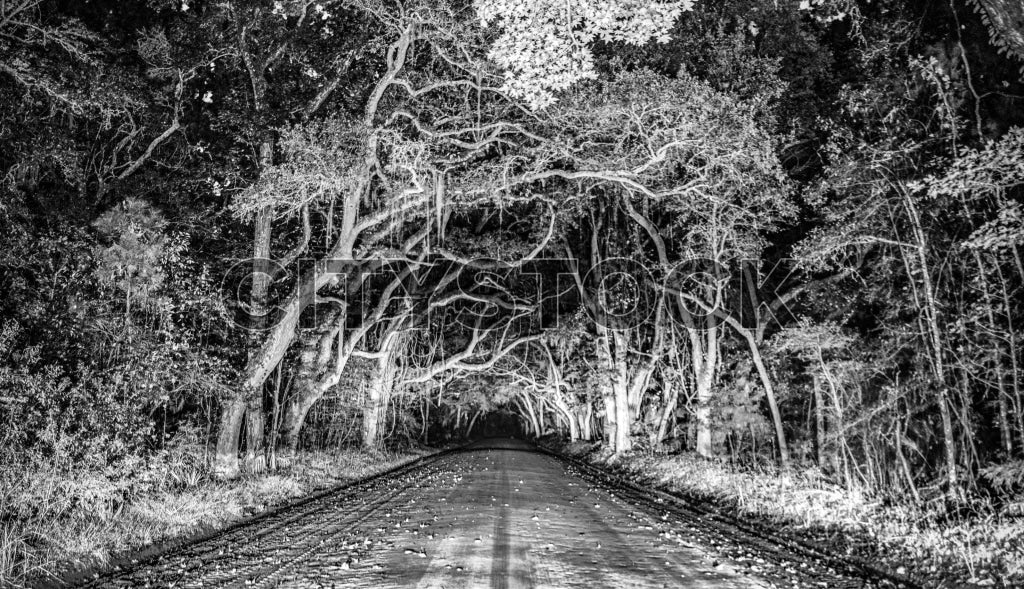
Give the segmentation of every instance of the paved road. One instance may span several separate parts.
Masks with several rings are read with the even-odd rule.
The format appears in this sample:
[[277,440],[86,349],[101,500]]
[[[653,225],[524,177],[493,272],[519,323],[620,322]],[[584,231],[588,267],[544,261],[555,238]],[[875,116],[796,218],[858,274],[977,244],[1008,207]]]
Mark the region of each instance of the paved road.
[[635,587],[742,588],[767,586],[709,549],[692,545],[670,530],[671,522],[614,496],[614,492],[578,477],[560,460],[531,450],[527,445],[511,440],[445,456],[432,463],[337,493],[184,548],[132,570],[92,581],[91,587],[346,587],[499,588],[554,587],[562,588]]

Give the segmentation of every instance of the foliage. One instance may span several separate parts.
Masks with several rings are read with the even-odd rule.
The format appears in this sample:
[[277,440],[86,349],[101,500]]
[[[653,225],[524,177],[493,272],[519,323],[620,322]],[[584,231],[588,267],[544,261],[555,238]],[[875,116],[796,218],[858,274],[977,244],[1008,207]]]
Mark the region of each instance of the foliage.
[[982,470],[982,474],[997,488],[1006,491],[1020,490],[1024,485],[1024,461],[1020,460],[999,464],[994,464]]
[[692,0],[648,2],[640,0],[621,0],[554,2],[547,0],[478,0],[475,5],[483,26],[495,25],[502,33],[494,42],[488,56],[506,71],[504,90],[514,97],[524,99],[534,110],[554,104],[556,93],[567,89],[581,80],[597,78],[590,46],[597,41],[642,44],[652,37],[663,43],[669,39],[668,32],[680,13],[693,8]]
[[1024,60],[1024,37],[1019,27],[1019,23],[1024,15],[1020,6],[1014,3],[1001,0],[970,0],[970,4],[978,13],[988,29],[991,43],[1002,53],[1013,56],[1019,60]]
[[334,119],[289,127],[282,130],[278,139],[281,156],[281,162],[264,170],[258,183],[238,194],[232,204],[233,212],[242,217],[250,217],[265,207],[272,207],[281,216],[295,214],[302,208],[311,204],[323,204],[338,195],[355,190],[360,180],[359,174],[365,155],[362,151],[365,141],[364,133],[360,131],[359,122]]
[[[97,262],[96,277],[101,283],[110,284],[125,293],[126,301],[146,302],[152,292],[159,288],[165,279],[160,267],[165,258],[175,253],[166,251],[168,247],[167,238],[162,234],[163,222],[159,214],[145,203],[130,199],[120,207],[111,210],[98,218],[93,225],[105,237],[112,242],[108,247],[100,249],[95,256]],[[126,313],[131,309],[129,304]]]

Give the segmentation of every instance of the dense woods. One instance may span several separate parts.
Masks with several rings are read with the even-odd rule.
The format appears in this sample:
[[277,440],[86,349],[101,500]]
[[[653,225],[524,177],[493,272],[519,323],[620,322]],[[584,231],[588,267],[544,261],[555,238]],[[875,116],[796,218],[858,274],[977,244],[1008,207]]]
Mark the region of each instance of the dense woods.
[[47,509],[25,503],[23,489],[41,473],[91,473],[67,504],[126,503],[156,484],[145,476],[170,456],[188,456],[196,476],[226,479],[288,470],[308,448],[439,443],[485,433],[598,442],[614,460],[638,452],[685,453],[734,465],[814,472],[824,480],[888,502],[926,506],[950,517],[1023,509],[1024,463],[1024,210],[1024,16],[1018,2],[872,0],[640,2],[305,0],[0,0],[0,455],[4,531]]

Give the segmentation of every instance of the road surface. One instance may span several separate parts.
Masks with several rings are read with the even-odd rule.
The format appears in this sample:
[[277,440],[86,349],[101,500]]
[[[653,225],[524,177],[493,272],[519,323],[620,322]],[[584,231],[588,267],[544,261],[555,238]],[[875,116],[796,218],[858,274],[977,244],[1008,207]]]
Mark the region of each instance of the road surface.
[[[288,508],[127,568],[90,579],[86,587],[318,587],[521,588],[676,587],[724,589],[781,586],[867,586],[859,580],[822,581],[822,566],[800,562],[774,564],[745,549],[720,531],[703,533],[700,517],[685,524],[658,507],[657,500],[640,500],[610,485],[584,478],[569,464],[519,441],[494,441],[455,453]],[[782,579],[760,572],[817,570],[816,575]]]

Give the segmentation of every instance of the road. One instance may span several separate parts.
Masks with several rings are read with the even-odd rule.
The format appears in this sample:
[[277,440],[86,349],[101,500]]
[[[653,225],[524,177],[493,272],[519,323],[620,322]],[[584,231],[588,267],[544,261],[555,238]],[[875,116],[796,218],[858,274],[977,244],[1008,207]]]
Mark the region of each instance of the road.
[[[621,489],[582,477],[567,463],[515,440],[493,441],[336,492],[225,531],[137,565],[93,579],[86,587],[281,587],[560,588],[637,587],[740,588],[782,586],[823,586],[820,574],[807,583],[756,574],[771,568],[754,547],[749,560],[738,558],[720,532],[705,534],[699,519],[687,526],[657,507],[657,502],[630,498]],[[786,570],[808,570],[808,562],[780,565]],[[836,583],[829,579],[828,586],[866,586],[859,580]]]
[[665,523],[639,512],[602,489],[566,472],[565,465],[555,458],[510,445],[511,449],[489,449],[463,454],[386,514],[386,526],[374,529],[378,550],[370,551],[360,562],[361,575],[353,569],[338,579],[340,587],[494,588],[693,587],[740,588],[765,586],[715,563],[714,556],[658,534]]

